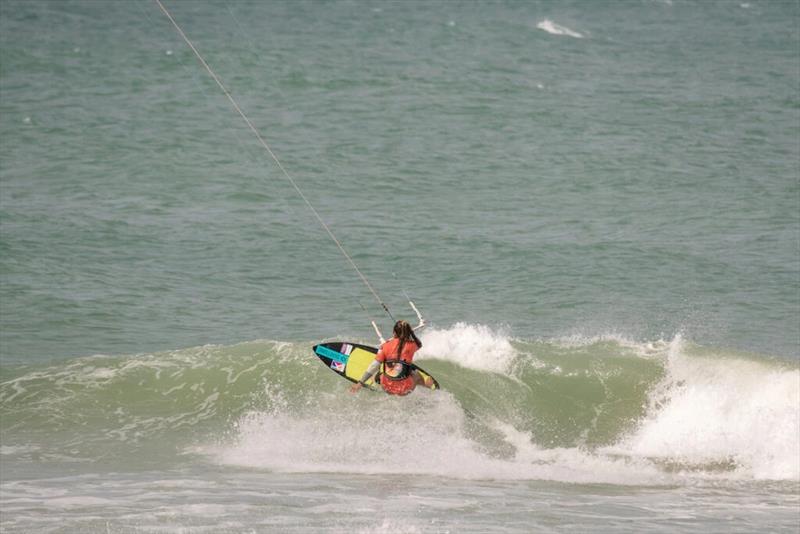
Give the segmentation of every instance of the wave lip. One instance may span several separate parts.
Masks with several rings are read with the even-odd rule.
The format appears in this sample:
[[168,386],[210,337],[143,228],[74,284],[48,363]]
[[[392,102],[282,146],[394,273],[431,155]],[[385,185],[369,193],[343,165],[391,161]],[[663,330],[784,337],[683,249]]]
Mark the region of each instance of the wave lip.
[[[134,463],[172,462],[175,451],[197,453],[219,463],[287,472],[419,473],[461,478],[514,478],[621,484],[664,484],[699,479],[797,481],[800,477],[800,371],[796,362],[777,361],[761,355],[697,346],[678,335],[668,341],[637,342],[615,333],[532,340],[512,338],[507,330],[478,324],[460,323],[424,332],[420,360],[443,384],[442,392],[420,391],[407,398],[347,394],[348,385],[311,355],[311,342],[293,343],[264,340],[228,346],[208,346],[124,357],[86,357],[44,366],[0,367],[0,454],[4,463],[110,461],[123,457]],[[404,454],[387,458],[384,451],[402,450]]]
[[584,35],[554,22],[549,19],[544,19],[537,24],[537,28],[547,32],[548,33],[555,35],[567,36],[580,39],[585,37]]
[[517,353],[511,344],[509,336],[502,331],[496,331],[484,325],[459,322],[447,329],[430,329],[422,334],[423,346],[418,355],[420,359],[433,358],[454,362],[463,367],[475,370],[507,374],[510,370]]
[[614,449],[632,457],[641,457],[673,469],[686,471],[707,470],[726,470],[734,477],[761,480],[800,480],[800,412],[797,407],[800,396],[800,373],[798,369],[784,368],[771,363],[738,358],[693,354],[679,337],[671,345],[664,379],[650,394],[650,409],[634,433],[622,440]]

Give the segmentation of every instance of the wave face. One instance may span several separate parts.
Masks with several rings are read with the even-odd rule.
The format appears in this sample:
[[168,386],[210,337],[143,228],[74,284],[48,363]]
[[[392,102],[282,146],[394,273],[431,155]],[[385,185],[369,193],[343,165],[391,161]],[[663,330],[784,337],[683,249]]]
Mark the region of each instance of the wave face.
[[693,478],[800,480],[800,370],[795,363],[695,346],[679,338],[642,344],[616,336],[522,341],[482,325],[457,324],[447,329],[426,331],[418,361],[441,382],[442,392],[420,391],[404,399],[363,392],[355,397],[346,393],[348,384],[326,369],[310,352],[311,344],[258,341],[229,346],[210,346],[123,358],[93,356],[48,366],[3,368],[0,402],[4,433],[0,453],[5,461],[82,461],[145,464],[197,460],[284,472],[423,473],[462,478],[540,479],[621,484],[668,484]]

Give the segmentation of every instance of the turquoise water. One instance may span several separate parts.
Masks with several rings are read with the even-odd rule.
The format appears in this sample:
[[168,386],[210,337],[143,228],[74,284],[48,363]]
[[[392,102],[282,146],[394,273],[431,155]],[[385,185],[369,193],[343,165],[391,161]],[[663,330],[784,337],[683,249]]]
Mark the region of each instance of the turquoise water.
[[[395,315],[413,318],[403,293],[408,292],[430,321],[421,358],[445,390],[401,400],[345,395],[346,384],[319,366],[309,347],[324,338],[374,342],[368,319],[391,323],[311,213],[154,2],[4,2],[0,4],[0,433],[2,531],[343,531],[380,532],[796,530],[799,499],[800,369],[800,2],[169,2],[165,3]],[[393,464],[381,453],[401,443],[408,456]]]

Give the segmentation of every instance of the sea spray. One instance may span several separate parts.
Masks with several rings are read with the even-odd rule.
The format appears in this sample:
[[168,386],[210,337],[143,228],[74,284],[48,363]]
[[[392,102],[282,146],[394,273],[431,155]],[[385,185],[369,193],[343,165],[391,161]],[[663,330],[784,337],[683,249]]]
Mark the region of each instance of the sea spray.
[[710,466],[727,467],[740,476],[761,479],[800,479],[800,373],[795,366],[716,353],[689,354],[682,338],[676,338],[669,351],[665,379],[652,391],[650,409],[635,433],[620,442],[619,449],[628,454],[661,460],[675,468],[702,470]]
[[[4,427],[1,446],[4,457],[25,460],[65,459],[119,462],[122,457],[163,466],[188,451],[221,464],[288,472],[433,473],[449,477],[542,479],[647,484],[684,477],[797,480],[798,390],[800,372],[794,363],[697,346],[677,336],[672,341],[637,342],[615,335],[549,340],[515,339],[486,325],[460,324],[423,333],[420,360],[441,382],[443,391],[421,390],[404,399],[375,393],[347,394],[347,383],[319,363],[310,350],[312,343],[261,341],[121,357],[98,356],[79,358],[45,366],[3,367],[0,389]],[[394,447],[403,454],[387,459],[384,452]]]
[[480,371],[487,371],[504,374],[508,374],[517,353],[513,346],[507,333],[502,330],[495,330],[485,325],[477,325],[460,322],[447,329],[430,329],[422,334],[423,346],[416,357],[421,359],[432,358],[454,362],[460,366]]

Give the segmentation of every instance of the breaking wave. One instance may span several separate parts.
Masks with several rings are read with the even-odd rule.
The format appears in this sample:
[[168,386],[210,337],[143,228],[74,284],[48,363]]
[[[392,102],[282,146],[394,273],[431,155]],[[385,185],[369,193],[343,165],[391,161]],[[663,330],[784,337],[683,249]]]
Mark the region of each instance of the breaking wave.
[[404,399],[366,392],[353,396],[347,393],[348,384],[325,368],[310,352],[311,343],[257,341],[228,346],[207,346],[168,352],[122,357],[92,356],[46,366],[2,367],[0,401],[3,430],[0,439],[0,456],[17,461],[70,461],[162,463],[180,459],[286,472],[329,472],[399,474],[416,473],[465,478],[516,478],[623,484],[664,484],[693,478],[800,480],[800,370],[797,363],[697,346],[679,337],[642,344],[617,336],[539,340],[517,340],[501,330],[464,323],[425,332],[419,361],[444,387],[440,392],[419,391]]

